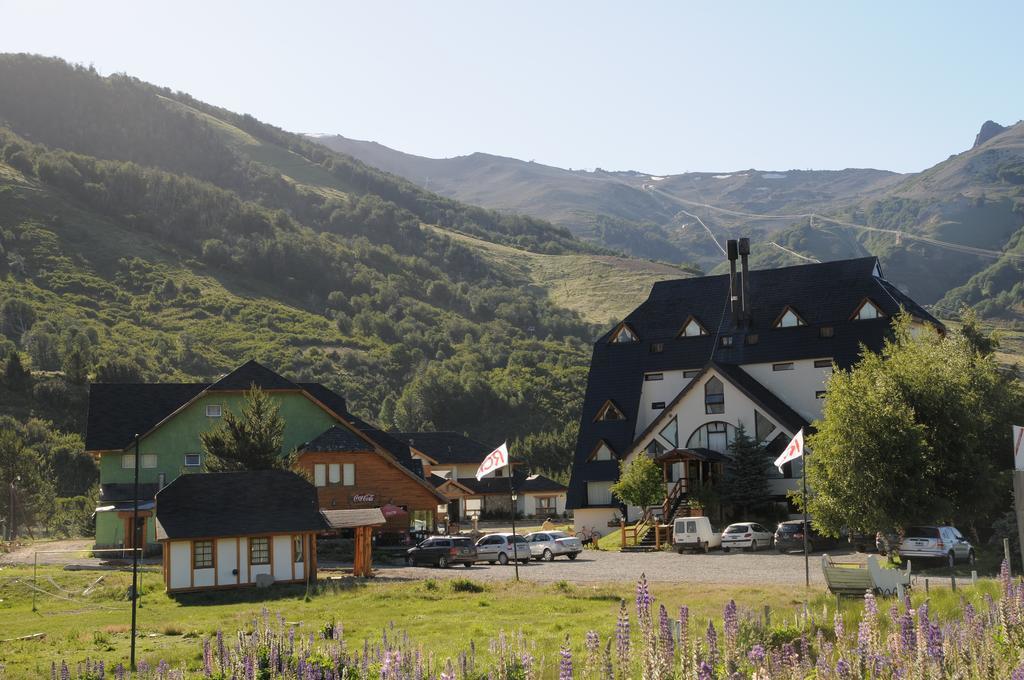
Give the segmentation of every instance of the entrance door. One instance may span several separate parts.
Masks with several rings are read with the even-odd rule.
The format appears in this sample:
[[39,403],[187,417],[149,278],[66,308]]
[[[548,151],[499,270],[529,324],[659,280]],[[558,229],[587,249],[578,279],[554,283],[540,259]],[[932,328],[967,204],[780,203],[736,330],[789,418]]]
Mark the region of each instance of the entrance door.
[[448,507],[447,512],[449,522],[459,522],[461,519],[459,512],[459,499],[454,499],[448,503]]
[[133,532],[133,517],[130,516],[125,519],[125,543],[124,547],[127,549],[138,547],[144,549],[146,542],[146,517],[142,516],[138,517],[138,525]]

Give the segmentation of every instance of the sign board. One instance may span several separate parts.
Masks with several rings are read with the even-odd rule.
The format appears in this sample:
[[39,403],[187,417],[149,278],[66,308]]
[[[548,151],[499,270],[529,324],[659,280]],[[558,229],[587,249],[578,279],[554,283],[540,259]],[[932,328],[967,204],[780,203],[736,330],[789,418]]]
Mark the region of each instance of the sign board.
[[375,502],[376,498],[374,493],[358,493],[352,495],[351,500],[352,503],[362,503],[371,504]]

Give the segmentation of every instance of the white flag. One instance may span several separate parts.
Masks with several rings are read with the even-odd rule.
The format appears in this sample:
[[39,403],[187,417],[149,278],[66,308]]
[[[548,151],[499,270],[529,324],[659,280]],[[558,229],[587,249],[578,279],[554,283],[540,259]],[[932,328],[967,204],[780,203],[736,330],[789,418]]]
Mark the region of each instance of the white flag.
[[1014,451],[1015,469],[1024,471],[1024,427],[1016,426],[1012,426]]
[[485,477],[490,475],[499,469],[508,466],[509,462],[509,457],[506,442],[493,451],[481,462],[476,473],[476,477],[478,481]]
[[803,456],[804,448],[803,429],[801,428],[794,437],[781,455],[774,461],[774,465],[782,472],[782,466],[786,463]]

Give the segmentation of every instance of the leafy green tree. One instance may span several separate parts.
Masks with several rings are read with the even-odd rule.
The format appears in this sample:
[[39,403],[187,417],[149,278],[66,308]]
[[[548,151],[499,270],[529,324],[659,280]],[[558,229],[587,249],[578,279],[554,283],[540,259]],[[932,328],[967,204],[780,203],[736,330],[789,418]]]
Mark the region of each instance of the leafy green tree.
[[288,459],[281,454],[283,442],[284,421],[280,414],[278,405],[261,389],[253,385],[247,393],[241,415],[237,416],[229,410],[224,411],[222,421],[218,427],[200,435],[203,449],[207,455],[206,466],[213,471],[282,469],[288,467]]
[[36,320],[36,312],[31,304],[18,298],[7,298],[0,307],[0,332],[16,342],[33,326]]
[[1015,374],[1001,371],[992,355],[977,351],[978,343],[956,332],[943,336],[933,330],[913,334],[906,316],[893,320],[894,335],[879,354],[867,353],[850,371],[837,371],[830,380],[822,420],[816,423],[817,432],[808,439],[807,478],[812,493],[807,504],[817,526],[834,535],[843,527],[869,532],[880,528],[953,520],[972,528],[992,520],[1007,503],[1010,481],[1005,473],[1010,445],[1010,424],[1024,416],[1024,392]]
[[719,490],[719,495],[722,501],[732,505],[741,517],[746,517],[750,511],[756,511],[764,507],[769,501],[768,473],[771,462],[765,447],[747,434],[744,427],[741,425],[736,429],[735,438],[729,446],[730,460],[726,463],[723,482]]
[[138,364],[130,359],[115,358],[100,362],[96,367],[95,383],[138,383],[143,381],[142,371]]
[[13,352],[9,356],[5,365],[4,378],[4,383],[10,390],[21,393],[27,392],[31,388],[32,382],[32,377],[30,371],[23,365],[19,352]]
[[629,462],[621,461],[619,480],[611,486],[611,492],[617,498],[628,505],[640,507],[645,513],[649,507],[663,501],[666,494],[666,487],[663,478],[663,471],[650,456],[642,453],[637,455]]
[[34,367],[39,370],[51,371],[59,369],[61,365],[58,338],[44,328],[43,323],[24,334],[23,344],[32,361]]
[[62,367],[66,378],[68,382],[74,385],[82,385],[86,383],[88,379],[88,364],[86,359],[81,351],[77,349],[73,349],[65,356]]
[[14,485],[16,499],[13,526],[15,537],[19,532],[19,528],[33,526],[48,515],[53,503],[53,488],[50,479],[52,472],[43,457],[33,448],[26,445],[23,439],[16,430],[13,419],[7,418],[0,425],[0,488],[4,493],[3,497],[5,502],[0,503],[0,518],[9,532],[12,526],[12,519],[9,514],[9,504],[6,500],[12,481]]

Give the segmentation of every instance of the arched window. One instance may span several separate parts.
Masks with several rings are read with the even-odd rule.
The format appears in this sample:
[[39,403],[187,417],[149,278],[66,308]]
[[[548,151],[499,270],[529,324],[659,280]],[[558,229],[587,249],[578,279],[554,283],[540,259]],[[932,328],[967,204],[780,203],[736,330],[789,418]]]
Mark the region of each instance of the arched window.
[[706,414],[723,414],[725,409],[724,394],[724,385],[717,376],[713,376],[704,383]]
[[721,453],[726,453],[735,436],[735,426],[725,422],[718,421],[705,424],[695,430],[690,436],[685,447],[692,449],[701,448],[709,449]]

